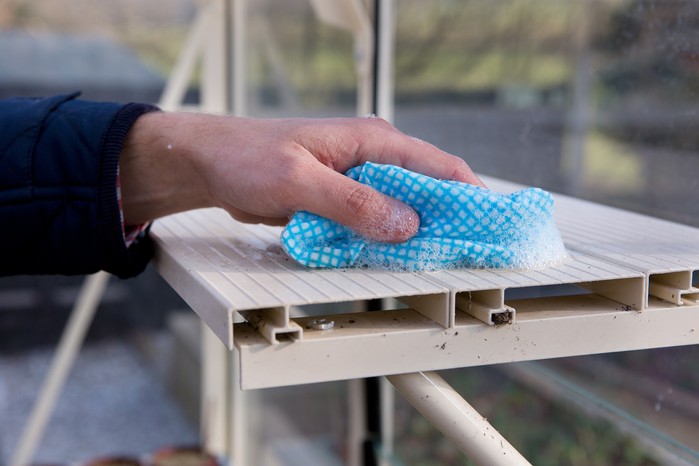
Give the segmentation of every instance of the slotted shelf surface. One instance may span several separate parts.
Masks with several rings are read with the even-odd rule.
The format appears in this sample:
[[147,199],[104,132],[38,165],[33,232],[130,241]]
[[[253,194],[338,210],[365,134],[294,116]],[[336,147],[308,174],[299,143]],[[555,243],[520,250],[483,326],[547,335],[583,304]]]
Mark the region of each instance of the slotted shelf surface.
[[[569,355],[699,343],[699,310],[692,281],[699,266],[699,229],[563,196],[555,195],[556,220],[570,256],[557,266],[536,270],[467,269],[417,273],[364,269],[307,269],[295,263],[281,250],[279,228],[240,224],[221,209],[205,209],[173,215],[155,222],[152,231],[157,247],[155,267],[228,348],[240,349],[242,385],[249,388],[281,385]],[[312,330],[306,317],[292,317],[294,306],[364,301],[394,297],[409,307],[380,313],[356,313],[331,317],[336,325],[332,330]],[[533,300],[508,300],[506,291],[533,287],[552,290]],[[488,186],[503,193],[520,187],[514,184],[488,178]],[[493,325],[492,315],[512,311],[510,325]],[[582,291],[556,296],[561,285]],[[301,370],[305,364],[314,364],[318,371]]]

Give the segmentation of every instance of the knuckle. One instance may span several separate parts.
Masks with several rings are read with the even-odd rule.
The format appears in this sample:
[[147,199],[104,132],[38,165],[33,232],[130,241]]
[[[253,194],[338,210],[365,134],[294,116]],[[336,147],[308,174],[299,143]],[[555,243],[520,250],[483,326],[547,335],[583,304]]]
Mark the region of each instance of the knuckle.
[[454,180],[460,180],[465,179],[470,177],[472,173],[471,169],[465,161],[459,157],[453,156],[453,173],[451,179]]
[[348,193],[346,200],[347,211],[353,216],[361,216],[369,211],[373,198],[372,193],[367,189],[361,186],[354,188]]
[[383,118],[379,117],[374,117],[371,121],[373,124],[375,129],[380,132],[384,134],[389,134],[398,133],[398,131],[393,124]]

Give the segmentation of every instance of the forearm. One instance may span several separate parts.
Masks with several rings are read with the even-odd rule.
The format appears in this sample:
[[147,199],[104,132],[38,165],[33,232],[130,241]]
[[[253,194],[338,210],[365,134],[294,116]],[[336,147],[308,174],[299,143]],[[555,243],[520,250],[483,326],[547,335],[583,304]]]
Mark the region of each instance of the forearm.
[[127,224],[139,224],[170,214],[196,208],[214,206],[226,209],[233,217],[244,222],[284,225],[296,211],[309,211],[335,220],[375,240],[393,242],[405,241],[416,233],[420,222],[414,210],[393,198],[343,176],[344,171],[368,161],[398,165],[433,177],[483,185],[464,161],[441,151],[433,146],[409,137],[382,120],[374,118],[336,119],[257,119],[178,112],[143,115],[132,128],[122,152],[120,165],[123,212]]
[[150,255],[149,244],[143,236],[127,246],[123,226],[140,225],[171,213],[211,206],[224,208],[239,221],[282,225],[297,211],[308,211],[329,218],[377,241],[402,242],[416,234],[420,221],[413,208],[343,175],[350,168],[371,161],[401,166],[436,178],[482,184],[464,161],[405,135],[381,119],[253,119],[179,112],[166,114],[149,105],[105,103],[80,101],[75,94],[47,99],[14,99],[0,102],[0,159],[8,169],[0,171],[0,244],[4,255],[0,274],[33,273],[88,273],[102,269],[126,278],[142,271]]

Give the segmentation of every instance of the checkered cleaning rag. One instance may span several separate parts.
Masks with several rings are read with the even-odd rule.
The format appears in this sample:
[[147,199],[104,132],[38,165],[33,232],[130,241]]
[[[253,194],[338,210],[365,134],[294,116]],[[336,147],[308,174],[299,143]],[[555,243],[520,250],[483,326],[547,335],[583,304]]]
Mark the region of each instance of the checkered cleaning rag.
[[348,170],[346,175],[412,207],[419,214],[420,226],[417,234],[406,242],[395,244],[372,241],[355,233],[347,227],[325,218],[303,211],[295,214],[282,233],[282,244],[287,254],[304,266],[315,268],[358,267],[373,267],[412,271],[426,270],[431,271],[446,268],[540,268],[557,264],[567,255],[559,233],[553,220],[553,198],[549,193],[537,188],[528,188],[509,194],[502,194],[461,182],[439,180],[395,166],[369,163]]

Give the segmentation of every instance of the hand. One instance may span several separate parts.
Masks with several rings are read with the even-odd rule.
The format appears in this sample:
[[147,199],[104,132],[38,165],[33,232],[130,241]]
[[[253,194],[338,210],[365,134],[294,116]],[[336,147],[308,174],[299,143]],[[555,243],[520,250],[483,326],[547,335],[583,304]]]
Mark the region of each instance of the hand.
[[136,224],[175,212],[201,207],[216,206],[224,208],[235,218],[243,222],[283,225],[295,211],[304,210],[335,220],[372,239],[391,242],[405,241],[414,235],[419,227],[419,217],[409,206],[346,177],[341,173],[367,161],[396,165],[437,178],[454,180],[484,186],[462,159],[448,154],[425,142],[409,137],[380,118],[326,119],[252,119],[189,113],[152,113],[141,116],[129,133],[120,162],[123,207],[126,224]]

